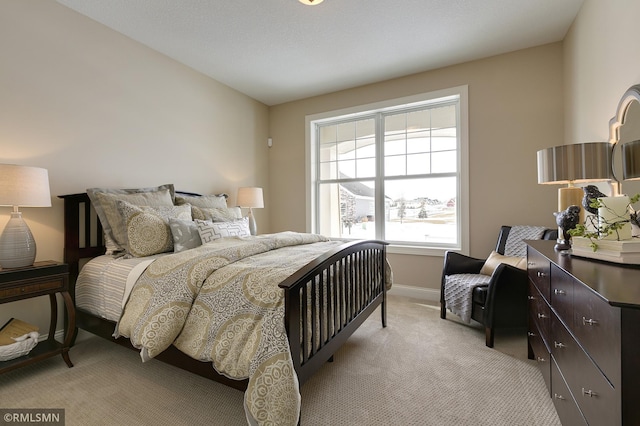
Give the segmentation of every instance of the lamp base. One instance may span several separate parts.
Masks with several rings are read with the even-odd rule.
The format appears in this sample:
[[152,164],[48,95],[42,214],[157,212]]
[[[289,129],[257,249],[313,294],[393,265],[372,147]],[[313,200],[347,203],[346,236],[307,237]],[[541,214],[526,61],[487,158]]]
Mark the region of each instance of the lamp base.
[[252,210],[250,207],[248,217],[250,233],[253,236],[257,235],[257,228],[254,216],[253,215]]
[[0,267],[4,269],[24,267],[33,265],[36,255],[36,245],[32,234],[28,226],[24,221],[19,211],[15,211],[11,213],[11,217],[0,237]]
[[570,240],[562,239],[557,239],[556,244],[554,247],[555,250],[558,251],[568,250],[571,249],[571,245],[569,241]]

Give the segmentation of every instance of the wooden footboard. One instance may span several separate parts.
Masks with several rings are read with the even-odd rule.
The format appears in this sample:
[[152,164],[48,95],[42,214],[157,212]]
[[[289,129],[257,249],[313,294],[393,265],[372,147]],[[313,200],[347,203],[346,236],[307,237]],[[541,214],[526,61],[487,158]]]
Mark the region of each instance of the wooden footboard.
[[[294,364],[300,384],[304,383],[316,370],[326,362],[371,313],[377,307],[381,305],[382,325],[386,327],[386,243],[381,241],[357,241],[343,244],[306,265],[280,284],[285,292],[285,323]],[[69,264],[70,278],[70,292],[75,302],[75,285],[82,262],[105,253],[105,248],[102,228],[86,193],[59,196],[64,200],[65,236],[64,261]],[[235,381],[216,373],[210,364],[195,360],[180,352],[173,346],[156,358],[183,369],[239,389],[246,389],[247,381]],[[75,326],[128,347],[132,347],[126,338],[113,339],[114,322],[102,319],[78,309]]]
[[386,257],[386,243],[381,241],[357,241],[344,244],[313,261],[292,275],[279,285],[285,290],[285,319],[292,357],[301,385],[318,369],[326,362],[371,313],[377,306],[381,305],[382,326],[386,326],[386,286],[385,279]]

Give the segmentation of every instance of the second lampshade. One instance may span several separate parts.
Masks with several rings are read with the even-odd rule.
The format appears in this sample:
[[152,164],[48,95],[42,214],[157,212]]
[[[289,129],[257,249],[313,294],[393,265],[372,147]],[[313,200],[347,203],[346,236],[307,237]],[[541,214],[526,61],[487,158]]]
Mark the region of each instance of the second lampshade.
[[242,187],[238,189],[237,198],[237,205],[244,208],[249,208],[249,213],[248,217],[249,221],[249,226],[251,235],[257,235],[257,228],[254,216],[253,215],[252,208],[264,208],[263,193],[262,188],[256,187]]

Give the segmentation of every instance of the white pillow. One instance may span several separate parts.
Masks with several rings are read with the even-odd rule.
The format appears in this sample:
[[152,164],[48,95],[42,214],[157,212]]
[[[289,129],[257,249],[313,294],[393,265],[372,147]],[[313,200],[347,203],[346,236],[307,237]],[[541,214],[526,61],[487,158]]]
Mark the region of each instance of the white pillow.
[[247,217],[239,220],[227,222],[214,222],[195,219],[199,234],[203,244],[209,243],[218,239],[235,236],[246,236],[250,235],[248,220]]

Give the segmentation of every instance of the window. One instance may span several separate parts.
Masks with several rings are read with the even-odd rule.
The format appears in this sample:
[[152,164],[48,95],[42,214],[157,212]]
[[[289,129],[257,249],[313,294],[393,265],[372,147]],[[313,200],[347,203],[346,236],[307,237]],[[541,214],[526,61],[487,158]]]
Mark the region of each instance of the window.
[[468,226],[467,201],[467,123],[466,86],[453,89],[361,107],[354,110],[334,112],[307,117],[309,134],[308,157],[311,207],[310,218],[312,231],[333,237],[348,239],[383,239],[396,246],[438,249],[457,249],[465,252]]

